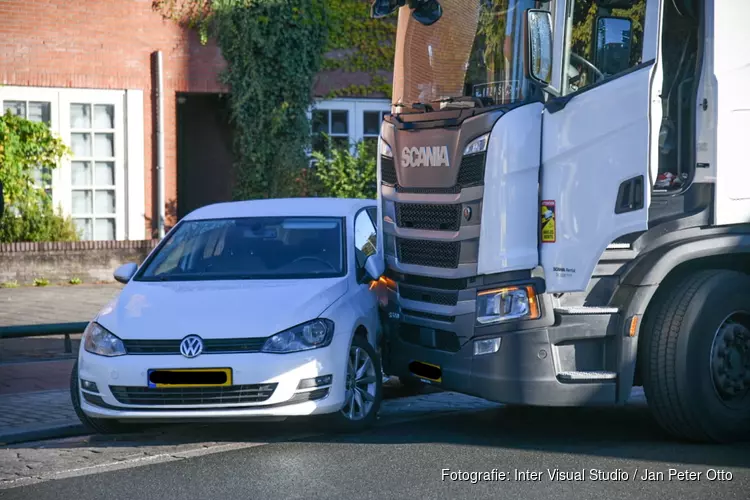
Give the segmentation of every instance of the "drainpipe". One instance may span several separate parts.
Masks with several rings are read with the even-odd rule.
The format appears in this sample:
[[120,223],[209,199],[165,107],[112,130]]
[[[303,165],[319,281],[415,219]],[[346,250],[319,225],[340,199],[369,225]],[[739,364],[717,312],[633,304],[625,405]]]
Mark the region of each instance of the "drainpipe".
[[164,115],[163,74],[163,60],[161,51],[154,52],[156,85],[155,90],[156,120],[156,169],[157,175],[156,180],[156,184],[158,215],[158,238],[162,239],[165,234],[165,178],[164,123]]

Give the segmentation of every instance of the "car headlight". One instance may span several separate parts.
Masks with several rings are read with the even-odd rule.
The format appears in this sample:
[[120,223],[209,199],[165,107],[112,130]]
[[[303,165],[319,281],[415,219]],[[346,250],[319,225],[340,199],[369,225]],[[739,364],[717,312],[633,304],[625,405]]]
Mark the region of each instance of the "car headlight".
[[266,341],[261,351],[269,353],[285,353],[296,352],[324,347],[330,344],[333,334],[334,328],[334,324],[331,320],[325,319],[317,319],[315,320],[301,324],[272,336]]
[[479,153],[486,151],[488,145],[489,139],[490,134],[488,133],[475,139],[468,144],[464,150],[463,156]]
[[383,156],[392,158],[393,154],[390,146],[385,142],[381,140],[380,154]]
[[514,286],[478,292],[476,304],[477,323],[484,325],[513,320],[528,319],[537,319],[541,315],[536,294],[533,287],[529,286]]
[[83,334],[82,342],[86,351],[90,353],[109,357],[125,355],[126,351],[123,343],[120,339],[97,323],[91,322],[86,328]]

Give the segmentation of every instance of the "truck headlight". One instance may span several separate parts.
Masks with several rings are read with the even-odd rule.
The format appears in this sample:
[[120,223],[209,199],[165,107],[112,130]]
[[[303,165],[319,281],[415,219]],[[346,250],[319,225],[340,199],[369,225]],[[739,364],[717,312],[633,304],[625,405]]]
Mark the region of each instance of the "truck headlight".
[[486,151],[488,145],[489,139],[490,134],[488,133],[475,139],[468,144],[464,150],[463,155],[465,156],[473,154],[480,153]]
[[380,154],[383,156],[391,158],[393,157],[393,154],[390,146],[385,142],[381,140]]
[[476,308],[477,324],[486,325],[512,320],[529,319],[537,319],[540,315],[540,311],[537,298],[533,286],[513,286],[483,291],[477,294]]
[[266,341],[261,351],[269,353],[285,353],[296,352],[324,347],[330,344],[333,334],[334,328],[334,324],[331,320],[325,319],[318,319],[296,326],[272,336]]
[[126,351],[123,343],[120,339],[97,323],[91,322],[86,328],[82,337],[82,341],[85,351],[94,354],[110,357],[125,355]]

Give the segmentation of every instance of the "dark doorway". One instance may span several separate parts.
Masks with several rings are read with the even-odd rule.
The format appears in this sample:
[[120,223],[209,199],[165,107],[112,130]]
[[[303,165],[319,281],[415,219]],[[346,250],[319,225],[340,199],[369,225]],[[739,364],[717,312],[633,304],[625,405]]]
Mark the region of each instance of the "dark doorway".
[[179,220],[195,209],[217,202],[231,201],[233,181],[232,129],[229,123],[229,111],[228,96],[219,94],[203,94],[179,93],[177,97],[177,216]]

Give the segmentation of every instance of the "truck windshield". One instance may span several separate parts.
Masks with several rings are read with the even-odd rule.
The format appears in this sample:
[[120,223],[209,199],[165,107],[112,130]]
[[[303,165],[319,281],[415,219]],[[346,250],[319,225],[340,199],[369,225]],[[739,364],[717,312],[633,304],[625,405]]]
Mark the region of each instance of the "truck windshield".
[[541,3],[534,0],[439,0],[444,12],[442,18],[430,26],[423,25],[412,19],[408,7],[402,7],[399,13],[394,72],[393,105],[409,108],[416,103],[430,104],[436,109],[435,103],[443,101],[444,105],[455,106],[457,101],[464,101],[472,107],[472,97],[482,98],[484,106],[515,104],[529,97],[529,81],[524,75],[524,39],[523,34],[527,9],[540,8]]
[[305,279],[341,276],[345,274],[343,235],[343,219],[337,218],[286,217],[251,217],[226,219],[185,221],[179,224],[154,256],[147,261],[135,281],[175,281],[261,279]]

